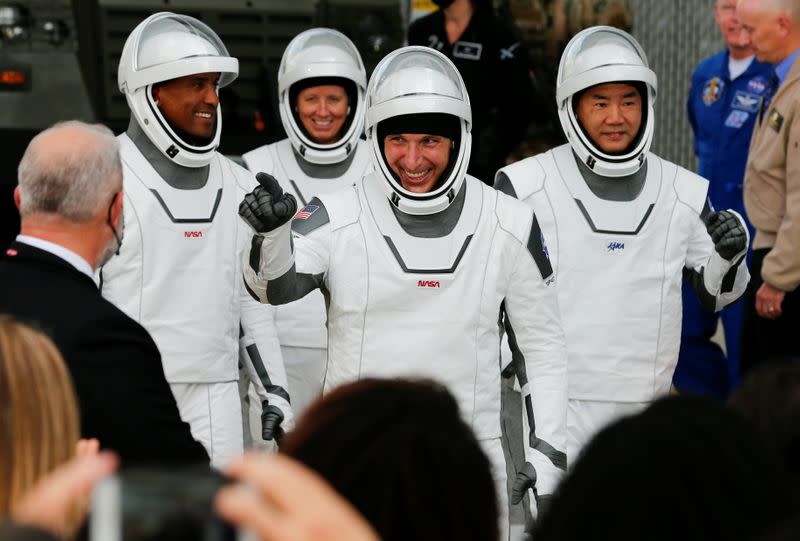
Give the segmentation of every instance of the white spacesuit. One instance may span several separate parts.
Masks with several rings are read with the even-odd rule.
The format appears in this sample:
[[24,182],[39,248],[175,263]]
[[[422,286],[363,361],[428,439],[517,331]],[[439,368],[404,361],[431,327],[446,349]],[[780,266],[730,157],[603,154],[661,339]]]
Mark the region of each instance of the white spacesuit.
[[[313,196],[326,194],[352,184],[363,176],[371,164],[369,150],[361,139],[364,123],[364,94],[366,90],[366,72],[357,49],[347,37],[334,29],[314,28],[298,34],[289,44],[284,53],[278,74],[279,104],[282,123],[288,138],[273,144],[263,146],[242,155],[247,166],[253,173],[266,172],[276,178],[284,189],[305,206]],[[321,391],[327,355],[327,339],[325,302],[321,291],[314,291],[302,299],[276,308],[275,316],[294,412],[299,415]],[[334,83],[347,91],[349,102],[340,137],[332,143],[317,143],[298,117],[295,105],[299,89]]]
[[[213,465],[219,467],[243,452],[242,416],[237,383],[240,356],[259,385],[260,397],[274,408],[267,427],[274,431],[282,418],[284,429],[293,423],[276,333],[269,313],[246,293],[241,280],[242,256],[249,246],[250,232],[237,216],[237,206],[243,194],[255,184],[253,175],[216,152],[222,127],[216,89],[236,79],[238,65],[212,30],[192,17],[159,12],[139,24],[126,41],[119,66],[119,84],[133,113],[128,131],[119,136],[124,175],[124,242],[118,255],[101,269],[102,294],[149,330],[162,354],[165,374],[175,396],[182,418],[190,424],[193,436],[206,447]],[[181,131],[162,112],[170,96],[153,97],[159,82],[207,73],[220,75],[210,100],[216,104],[216,113],[197,114],[200,105],[193,105],[194,117],[216,119],[210,138],[202,141]]]
[[[634,412],[669,390],[678,355],[681,331],[681,280],[685,275],[710,310],[718,310],[740,297],[750,277],[743,260],[747,245],[747,232],[739,215],[725,210],[716,222],[707,203],[708,181],[649,152],[653,132],[656,77],[637,42],[625,32],[606,27],[595,27],[577,34],[565,49],[559,70],[557,94],[561,123],[570,143],[499,170],[494,187],[530,204],[540,222],[559,278],[558,294],[569,357],[568,457],[571,465],[593,433],[617,417]],[[638,133],[624,152],[607,153],[591,138],[576,112],[580,95],[596,93],[597,85],[622,82],[641,89],[643,102]],[[602,107],[611,107],[608,100],[597,99]],[[722,236],[715,245],[709,233]],[[618,131],[626,129],[617,117]]]
[[[565,466],[566,354],[553,283],[554,279],[536,219],[530,209],[465,174],[469,159],[471,111],[464,83],[452,63],[442,53],[423,47],[406,47],[389,54],[376,68],[367,91],[367,143],[371,146],[374,170],[350,188],[316,198],[293,218],[293,244],[290,240],[290,224],[275,218],[288,198],[269,186],[247,196],[239,211],[262,235],[257,235],[244,273],[249,290],[263,302],[281,304],[320,287],[328,301],[329,359],[324,389],[364,377],[424,376],[447,384],[492,462],[502,509],[501,526],[507,532],[506,466],[501,447],[500,360],[500,317],[503,306],[513,330],[523,372],[530,376],[524,388],[527,405],[526,467],[535,470],[535,487],[541,497],[552,493]],[[404,189],[384,155],[384,135],[411,133],[436,134],[444,119],[453,123],[449,163],[427,193]],[[408,128],[389,132],[385,126],[400,124]],[[411,131],[417,122],[432,130]],[[423,146],[431,136],[423,136]]]

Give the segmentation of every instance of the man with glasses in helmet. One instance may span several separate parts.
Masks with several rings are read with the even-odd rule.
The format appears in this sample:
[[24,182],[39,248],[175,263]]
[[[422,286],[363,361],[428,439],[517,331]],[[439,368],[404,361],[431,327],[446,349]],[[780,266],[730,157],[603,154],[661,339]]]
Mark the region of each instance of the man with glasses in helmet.
[[649,152],[653,132],[656,79],[639,44],[628,33],[609,27],[594,27],[576,34],[563,53],[559,69],[557,91],[560,121],[570,143],[499,170],[494,187],[531,205],[542,224],[559,277],[558,292],[569,355],[568,457],[572,460],[597,430],[617,417],[638,411],[655,398],[668,392],[680,345],[682,275],[687,278],[708,310],[719,310],[742,295],[749,277],[744,259],[749,234],[740,215],[734,211],[714,212],[707,202],[708,181]]
[[[364,97],[367,79],[364,65],[354,44],[343,33],[327,28],[315,28],[300,33],[289,43],[283,55],[278,74],[279,110],[287,138],[274,144],[263,146],[242,155],[248,167],[252,172],[266,172],[278,179],[285,192],[290,193],[304,206],[312,197],[338,190],[361,178],[371,164],[369,149],[360,138],[364,128]],[[302,299],[276,309],[276,323],[295,413],[299,414],[321,391],[327,353],[327,330],[325,326],[325,302],[321,291],[314,291]]]
[[501,446],[500,313],[504,309],[510,323],[524,383],[527,466],[515,482],[520,498],[533,483],[539,499],[552,493],[565,463],[566,355],[549,259],[533,211],[466,175],[471,145],[471,112],[468,95],[457,69],[444,55],[432,49],[415,46],[395,50],[378,64],[367,89],[366,131],[375,169],[349,188],[315,198],[291,219],[296,203],[269,175],[258,174],[262,186],[246,196],[239,213],[256,230],[244,277],[252,294],[263,302],[280,304],[295,300],[319,287],[327,299],[329,340],[325,390],[364,377],[428,376],[448,386],[492,461],[503,513],[500,526],[508,534],[506,467]]
[[194,437],[206,446],[214,466],[220,466],[243,451],[242,414],[237,382],[239,358],[249,370],[264,402],[263,439],[272,439],[279,429],[293,424],[285,378],[274,325],[266,310],[248,296],[240,280],[242,257],[249,243],[249,231],[235,215],[241,196],[255,184],[251,174],[216,152],[222,128],[218,89],[232,82],[238,74],[238,61],[230,56],[214,30],[192,17],[163,12],[152,15],[137,26],[125,42],[117,78],[133,114],[127,131],[119,137],[124,173],[124,221],[126,240],[118,255],[101,269],[102,293],[150,331],[162,354],[165,375],[174,393],[183,419],[189,423]]

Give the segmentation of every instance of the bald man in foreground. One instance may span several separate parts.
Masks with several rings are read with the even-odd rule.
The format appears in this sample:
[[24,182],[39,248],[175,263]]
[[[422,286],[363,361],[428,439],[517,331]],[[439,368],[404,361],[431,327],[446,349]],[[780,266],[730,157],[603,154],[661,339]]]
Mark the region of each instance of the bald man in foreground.
[[14,199],[21,216],[21,232],[0,260],[0,312],[37,326],[51,337],[63,355],[72,376],[79,403],[82,438],[98,438],[102,447],[117,451],[123,465],[208,464],[209,458],[203,447],[192,438],[188,425],[181,420],[172,394],[164,376],[159,351],[144,328],[100,296],[93,273],[117,251],[122,240],[122,173],[118,143],[110,130],[102,126],[72,121],[57,124],[32,139],[19,165]]

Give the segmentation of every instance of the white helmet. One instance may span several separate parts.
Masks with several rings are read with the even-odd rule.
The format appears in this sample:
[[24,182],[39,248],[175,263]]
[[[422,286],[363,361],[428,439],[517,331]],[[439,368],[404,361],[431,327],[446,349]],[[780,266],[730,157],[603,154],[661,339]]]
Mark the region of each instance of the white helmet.
[[[471,151],[471,130],[472,118],[469,98],[462,77],[453,63],[443,54],[433,49],[420,46],[409,46],[394,51],[385,57],[377,66],[370,80],[367,92],[366,130],[368,143],[373,151],[373,162],[376,171],[381,171],[384,178],[383,189],[393,205],[407,214],[433,214],[446,208],[455,197],[464,181]],[[383,151],[383,141],[379,134],[379,124],[389,119],[421,113],[426,114],[452,115],[457,126],[453,139],[458,146],[451,155],[449,167],[441,174],[444,178],[430,193],[415,193],[404,189],[387,163]]]
[[[599,175],[609,177],[618,177],[632,174],[639,170],[643,163],[652,141],[654,125],[653,107],[657,88],[656,74],[649,68],[645,53],[636,40],[626,32],[612,27],[598,26],[583,30],[570,40],[561,58],[558,72],[556,93],[560,122],[569,142],[579,159]],[[609,154],[604,152],[594,143],[581,126],[576,116],[574,98],[586,89],[597,85],[615,82],[629,82],[642,83],[647,89],[647,95],[643,96],[642,123],[630,149],[621,154]]]
[[161,113],[152,95],[152,86],[157,83],[199,73],[220,73],[219,88],[231,83],[238,76],[238,59],[229,56],[227,49],[215,32],[202,22],[189,16],[165,12],[152,15],[141,22],[130,34],[123,48],[118,69],[118,85],[139,125],[158,149],[173,162],[186,167],[201,167],[207,165],[219,144],[221,129],[221,109],[217,106],[215,134],[207,144],[200,146],[187,142],[176,133]]
[[[282,124],[294,149],[309,162],[319,164],[332,164],[344,161],[355,149],[364,127],[364,96],[367,78],[363,63],[355,45],[341,32],[327,28],[314,28],[298,34],[288,45],[283,55],[278,73],[279,107]],[[323,144],[313,142],[297,118],[295,101],[298,90],[304,84],[312,83],[321,77],[320,84],[337,84],[336,79],[342,79],[349,98],[348,117],[344,125],[341,137],[335,143]]]

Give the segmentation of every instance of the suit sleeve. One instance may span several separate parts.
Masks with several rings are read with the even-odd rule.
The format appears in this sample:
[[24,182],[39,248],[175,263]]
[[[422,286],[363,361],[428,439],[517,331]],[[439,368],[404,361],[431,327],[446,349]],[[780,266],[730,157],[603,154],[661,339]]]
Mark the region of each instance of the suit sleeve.
[[749,281],[749,273],[745,259],[749,238],[743,218],[734,211],[727,209],[736,214],[748,236],[745,248],[730,261],[722,258],[716,250],[704,224],[704,218],[711,210],[708,201],[700,215],[691,210],[687,211],[687,218],[690,222],[691,231],[683,276],[696,292],[703,306],[709,311],[718,311],[739,298],[744,292]]
[[762,270],[762,276],[765,282],[783,291],[794,291],[800,284],[800,152],[798,148],[800,144],[800,107],[794,105],[793,117],[788,128],[788,139],[783,143],[786,145],[785,198],[784,215],[778,228],[774,245],[764,259]]
[[515,371],[522,389],[525,459],[534,466],[537,474],[536,489],[539,496],[551,495],[567,465],[566,449],[567,379],[567,354],[555,286],[555,278],[536,217],[532,215],[532,221],[527,246],[522,246],[514,263],[511,283],[504,302],[505,318]]
[[240,346],[239,357],[262,403],[266,402],[279,408],[283,414],[282,429],[289,432],[294,426],[294,416],[290,404],[286,372],[275,322],[275,308],[270,305],[264,305],[253,299],[247,291],[244,282],[240,282]]
[[84,327],[77,351],[70,358],[81,360],[71,364],[71,370],[75,373],[76,394],[80,397],[83,437],[98,437],[102,447],[115,450],[120,456],[123,467],[135,464],[164,465],[208,464],[209,457],[203,446],[192,437],[189,425],[181,419],[175,399],[165,377],[160,354],[152,339],[143,327],[120,312],[115,310],[90,322]]
[[331,227],[324,204],[314,197],[304,209],[315,208],[314,212],[305,219],[295,219],[271,232],[253,235],[249,251],[245,257],[244,266],[244,279],[248,292],[259,302],[277,305],[284,304],[300,299],[315,289],[324,287],[324,278],[328,270],[331,239]]

